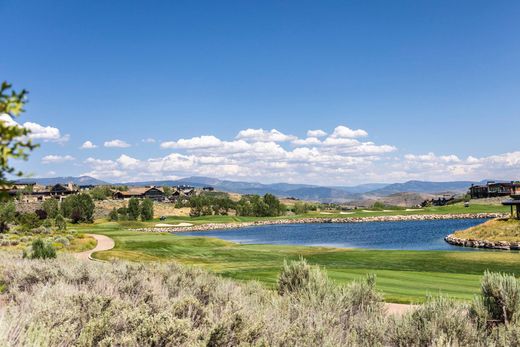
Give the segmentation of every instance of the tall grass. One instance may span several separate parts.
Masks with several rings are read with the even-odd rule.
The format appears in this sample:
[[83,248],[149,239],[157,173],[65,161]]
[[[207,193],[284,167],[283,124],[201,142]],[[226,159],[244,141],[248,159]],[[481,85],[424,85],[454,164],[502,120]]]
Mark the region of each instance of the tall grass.
[[[464,305],[445,298],[432,299],[412,312],[401,317],[393,317],[386,314],[381,295],[375,288],[375,276],[340,287],[331,282],[323,270],[311,266],[302,260],[284,265],[280,273],[277,291],[267,290],[257,282],[239,283],[218,277],[204,271],[171,264],[134,264],[122,262],[106,263],[81,262],[61,256],[54,260],[34,260],[20,259],[7,254],[0,254],[0,278],[6,284],[4,294],[7,304],[0,312],[0,345],[11,346],[276,346],[449,346],[509,345],[520,340],[520,327],[515,319],[517,312],[516,304],[506,304],[507,319],[491,324],[482,324],[494,320],[495,306],[481,303],[488,302],[483,299],[471,305]],[[504,295],[516,295],[510,279],[497,279],[488,274],[482,294],[498,292],[489,287],[508,288]]]

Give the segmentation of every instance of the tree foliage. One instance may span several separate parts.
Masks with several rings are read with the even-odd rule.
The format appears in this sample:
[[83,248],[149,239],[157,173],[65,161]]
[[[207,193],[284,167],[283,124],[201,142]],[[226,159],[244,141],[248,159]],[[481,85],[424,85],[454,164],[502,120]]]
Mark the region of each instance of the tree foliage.
[[143,221],[147,221],[153,219],[154,211],[153,201],[148,198],[145,198],[141,203],[140,209],[141,219]]
[[11,174],[22,175],[22,171],[16,171],[14,167],[9,163],[9,159],[27,159],[28,153],[37,147],[26,137],[30,133],[29,129],[22,127],[13,120],[23,112],[26,101],[27,90],[23,90],[19,92],[14,91],[9,83],[3,82],[0,87],[0,118],[0,147],[0,187],[5,187],[8,183],[6,174]]
[[140,212],[139,200],[136,198],[132,198],[129,200],[127,212],[128,214],[128,219],[131,220],[136,220],[139,218]]
[[92,198],[99,201],[104,200],[111,196],[112,192],[109,186],[97,186],[90,190],[89,192]]
[[81,193],[82,194],[72,195],[66,198],[61,204],[61,209],[62,215],[66,217],[71,219],[73,223],[86,222],[92,222],[93,220],[94,209],[95,205],[90,195],[89,194]]
[[44,209],[47,214],[48,218],[54,219],[56,217],[59,212],[59,204],[57,199],[52,198],[44,201],[42,205],[43,211]]
[[16,216],[16,211],[14,203],[12,201],[9,201],[5,202],[0,202],[0,233],[4,233],[8,231],[8,223],[10,223],[14,221]]
[[278,198],[271,194],[266,194],[262,197],[255,195],[246,195],[242,197],[236,206],[236,211],[238,215],[245,216],[255,216],[259,217],[278,216],[283,215],[286,211],[286,207],[280,202]]

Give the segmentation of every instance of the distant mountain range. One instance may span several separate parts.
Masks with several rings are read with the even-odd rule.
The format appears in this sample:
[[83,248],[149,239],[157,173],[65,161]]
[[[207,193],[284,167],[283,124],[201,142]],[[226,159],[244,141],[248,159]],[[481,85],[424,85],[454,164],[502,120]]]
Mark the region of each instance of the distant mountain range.
[[[269,184],[224,180],[206,177],[195,176],[176,180],[149,181],[137,182],[128,182],[116,183],[120,185],[137,186],[149,185],[166,186],[187,185],[198,187],[211,186],[218,190],[243,194],[260,194],[271,193],[281,197],[292,197],[300,199],[327,202],[343,202],[389,196],[398,193],[424,193],[431,194],[448,192],[459,193],[466,192],[471,185],[485,182],[486,180],[478,182],[468,181],[435,182],[423,181],[410,181],[403,183],[385,184],[381,183],[367,184],[352,186],[322,186],[301,184],[279,183]],[[33,182],[44,185],[49,185],[69,182],[80,185],[102,185],[110,183],[87,176],[74,177],[35,178],[18,180],[17,182]]]
[[88,176],[82,176],[76,177],[68,176],[66,177],[39,178],[27,178],[21,179],[14,181],[17,183],[34,183],[42,185],[48,185],[63,184],[72,183],[78,185],[106,185],[110,183]]

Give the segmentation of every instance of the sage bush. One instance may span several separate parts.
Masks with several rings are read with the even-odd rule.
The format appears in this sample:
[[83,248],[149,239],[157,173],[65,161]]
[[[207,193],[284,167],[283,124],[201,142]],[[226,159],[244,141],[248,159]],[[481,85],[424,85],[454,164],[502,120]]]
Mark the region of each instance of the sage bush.
[[[61,255],[56,259],[35,260],[23,259],[8,253],[0,253],[0,281],[3,285],[4,305],[0,304],[0,345],[4,346],[491,346],[519,345],[520,327],[517,318],[515,279],[511,276],[486,274],[483,283],[483,295],[473,303],[461,303],[445,297],[431,298],[414,310],[402,316],[391,316],[386,313],[382,295],[375,289],[376,278],[371,276],[343,285],[334,284],[322,269],[310,265],[304,260],[284,264],[279,277],[277,290],[270,290],[256,282],[238,283],[201,270],[169,263],[140,264],[124,262],[101,263],[80,261]],[[503,306],[508,318],[496,320]],[[490,301],[485,296],[500,298]]]

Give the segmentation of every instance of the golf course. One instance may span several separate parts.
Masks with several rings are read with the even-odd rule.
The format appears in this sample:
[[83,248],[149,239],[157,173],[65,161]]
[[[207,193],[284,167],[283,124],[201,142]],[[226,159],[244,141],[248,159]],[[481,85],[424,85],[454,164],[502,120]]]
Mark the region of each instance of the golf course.
[[[269,287],[274,286],[278,274],[284,262],[304,257],[309,263],[319,266],[325,270],[331,278],[339,283],[362,277],[368,273],[377,274],[377,286],[384,294],[386,302],[411,303],[423,303],[427,296],[444,295],[469,301],[479,290],[480,279],[485,270],[520,275],[520,253],[505,251],[422,251],[380,250],[257,244],[240,244],[219,239],[175,234],[136,231],[134,229],[153,226],[158,220],[144,223],[123,221],[117,222],[98,221],[92,224],[82,224],[72,228],[79,232],[105,235],[115,240],[115,246],[112,250],[94,253],[94,258],[100,260],[123,259],[136,262],[165,262],[172,261],[185,265],[204,268],[225,277],[246,281],[255,280]],[[367,212],[356,211],[354,215],[421,214],[432,214],[506,212],[501,206],[483,205],[473,205],[469,207],[455,206],[433,207],[417,211]],[[172,223],[190,223],[196,225],[212,223],[248,222],[263,219],[261,218],[225,216],[195,217],[169,217],[163,222]],[[308,215],[315,216],[320,214],[313,213]]]

